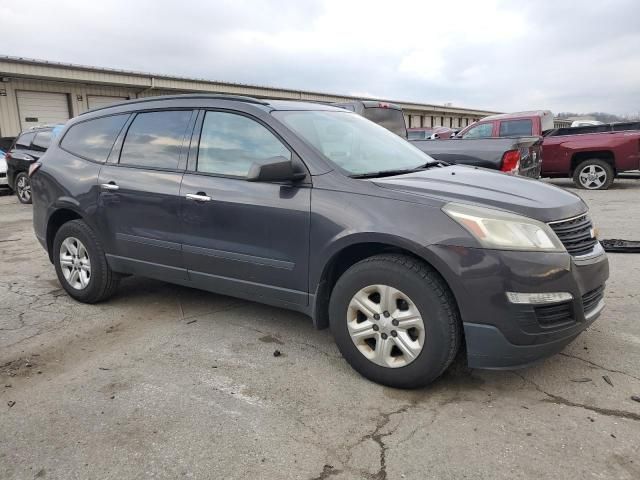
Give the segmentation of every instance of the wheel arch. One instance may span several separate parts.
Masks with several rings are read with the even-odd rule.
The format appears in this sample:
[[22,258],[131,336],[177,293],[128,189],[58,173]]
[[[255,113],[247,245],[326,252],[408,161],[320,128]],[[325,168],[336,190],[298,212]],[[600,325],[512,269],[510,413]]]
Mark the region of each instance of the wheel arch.
[[383,253],[394,253],[408,255],[425,263],[439,275],[444,283],[449,289],[458,306],[458,301],[445,272],[441,271],[443,265],[432,254],[428,249],[421,245],[412,242],[406,239],[384,234],[374,236],[368,235],[355,235],[343,239],[332,251],[328,256],[329,260],[325,263],[318,278],[312,281],[311,288],[314,293],[312,298],[311,313],[314,325],[318,329],[328,328],[329,322],[329,316],[328,309],[330,296],[334,286],[342,274],[359,261]]
[[47,220],[46,235],[46,245],[50,261],[53,263],[53,242],[56,234],[62,225],[73,220],[85,220],[83,215],[80,212],[76,206],[71,203],[64,203],[51,212]]
[[586,160],[597,159],[601,160],[609,164],[614,170],[614,174],[616,173],[615,162],[615,157],[614,153],[610,150],[600,150],[596,151],[586,151],[574,153],[571,159],[571,168],[570,175],[572,176],[576,169],[579,164]]

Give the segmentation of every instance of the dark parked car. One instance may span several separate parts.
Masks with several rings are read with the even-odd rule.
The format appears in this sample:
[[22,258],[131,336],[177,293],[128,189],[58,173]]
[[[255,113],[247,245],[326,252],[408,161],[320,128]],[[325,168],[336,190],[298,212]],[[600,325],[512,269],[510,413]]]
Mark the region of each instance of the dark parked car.
[[506,173],[539,179],[543,162],[542,153],[542,137],[494,138],[456,138],[447,141],[437,140],[413,141],[412,144],[435,159],[455,164],[474,166],[498,170]]
[[62,125],[36,127],[23,132],[15,140],[11,148],[5,155],[7,182],[8,187],[14,190],[20,202],[29,205],[32,201],[31,187],[28,173],[31,165],[42,157],[48,148],[55,135],[61,131]]
[[402,108],[398,105],[386,102],[366,100],[354,100],[354,101],[335,103],[333,105],[356,113],[384,127],[390,131],[404,138],[407,138],[407,129]]
[[601,314],[609,261],[595,237],[587,206],[576,195],[540,182],[462,166],[445,166],[380,126],[342,109],[316,104],[209,95],[186,95],[138,100],[91,111],[71,120],[49,150],[44,162],[32,168],[35,235],[47,251],[63,288],[75,299],[92,304],[113,295],[122,274],[137,274],[295,310],[310,315],[316,328],[330,327],[342,354],[356,370],[374,381],[397,387],[414,387],[430,383],[448,367],[464,341],[471,367],[511,368],[528,364],[561,350]]

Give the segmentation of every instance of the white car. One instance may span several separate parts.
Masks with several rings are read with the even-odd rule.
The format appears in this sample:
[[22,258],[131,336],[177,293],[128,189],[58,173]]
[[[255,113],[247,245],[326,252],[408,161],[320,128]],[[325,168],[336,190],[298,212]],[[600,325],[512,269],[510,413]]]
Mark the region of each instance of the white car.
[[0,150],[0,189],[8,189],[7,170],[7,164],[5,159],[5,155],[4,151]]

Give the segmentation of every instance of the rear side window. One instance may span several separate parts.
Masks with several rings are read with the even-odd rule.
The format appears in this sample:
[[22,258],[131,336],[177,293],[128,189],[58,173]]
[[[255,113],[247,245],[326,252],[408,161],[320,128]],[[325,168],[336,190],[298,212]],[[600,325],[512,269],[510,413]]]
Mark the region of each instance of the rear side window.
[[243,177],[246,176],[253,162],[279,156],[291,159],[291,153],[274,134],[261,124],[245,116],[223,112],[207,112],[203,123],[198,155],[197,172]]
[[192,113],[189,109],[180,111],[165,111],[141,113],[137,115],[128,130],[122,149],[120,157],[120,164],[154,168],[174,170],[178,168],[181,149]]
[[492,136],[493,127],[493,123],[484,123],[471,128],[463,136],[463,138],[471,138],[469,139],[478,138],[487,138]]
[[117,115],[99,118],[75,124],[68,131],[62,140],[60,146],[75,155],[94,161],[104,163],[120,131],[126,122],[129,115]]
[[384,127],[400,136],[405,137],[406,135],[406,126],[404,116],[401,110],[389,108],[374,107],[364,108],[363,116],[368,119]]
[[27,133],[20,135],[20,136],[16,142],[15,147],[13,148],[20,149],[29,149],[32,142],[35,136],[35,133]]
[[37,133],[32,143],[32,149],[44,152],[48,149],[52,139],[52,132],[50,129],[45,131],[41,131]]
[[500,137],[511,136],[532,136],[532,119],[522,119],[520,120],[515,120],[503,121],[500,123],[499,134]]

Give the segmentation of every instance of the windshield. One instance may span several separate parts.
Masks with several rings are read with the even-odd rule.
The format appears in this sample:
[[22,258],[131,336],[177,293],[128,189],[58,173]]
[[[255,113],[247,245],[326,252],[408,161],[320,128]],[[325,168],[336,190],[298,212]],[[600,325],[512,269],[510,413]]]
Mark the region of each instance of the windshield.
[[358,115],[347,112],[327,111],[274,111],[273,115],[298,134],[325,157],[350,174],[355,175],[396,170],[412,170],[434,161],[432,158],[392,132]]

